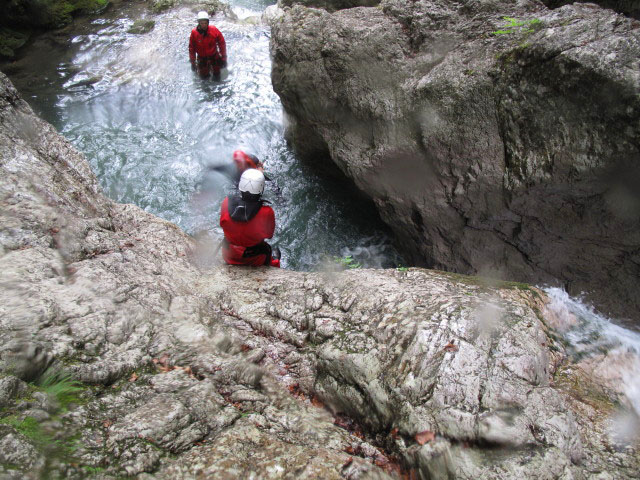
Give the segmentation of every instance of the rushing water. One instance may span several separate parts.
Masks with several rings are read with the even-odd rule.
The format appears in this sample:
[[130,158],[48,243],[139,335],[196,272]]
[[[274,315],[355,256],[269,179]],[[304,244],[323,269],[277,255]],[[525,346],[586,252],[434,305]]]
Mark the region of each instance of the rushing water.
[[225,35],[229,60],[228,75],[220,82],[199,79],[190,69],[187,46],[190,31],[195,25],[195,13],[186,7],[153,16],[156,28],[144,35],[126,33],[134,21],[146,13],[141,7],[122,11],[111,18],[106,14],[72,39],[69,53],[60,53],[60,60],[46,71],[49,58],[43,58],[43,69],[49,85],[33,85],[33,92],[25,95],[44,118],[51,122],[87,156],[107,195],[117,202],[134,204],[176,224],[189,233],[211,232],[220,238],[221,230],[217,224],[220,202],[230,187],[221,174],[208,170],[208,166],[230,162],[233,149],[242,148],[255,154],[266,163],[266,171],[273,180],[267,183],[266,196],[276,210],[277,228],[273,243],[282,249],[284,267],[305,270],[316,268],[326,258],[351,256],[367,267],[394,267],[402,262],[372,205],[360,199],[349,184],[322,177],[296,159],[284,141],[281,103],[271,87],[268,27],[260,24],[259,17],[270,2],[245,0],[232,2],[237,22],[218,15],[211,20]]
[[599,314],[590,306],[570,296],[560,288],[545,288],[546,293],[551,299],[550,308],[558,319],[558,325],[554,326],[563,334],[568,343],[568,351],[575,362],[584,362],[594,374],[614,384],[614,388],[622,393],[626,399],[626,406],[632,414],[622,413],[617,417],[611,419],[612,436],[620,438],[625,442],[640,440],[640,333],[623,328]]

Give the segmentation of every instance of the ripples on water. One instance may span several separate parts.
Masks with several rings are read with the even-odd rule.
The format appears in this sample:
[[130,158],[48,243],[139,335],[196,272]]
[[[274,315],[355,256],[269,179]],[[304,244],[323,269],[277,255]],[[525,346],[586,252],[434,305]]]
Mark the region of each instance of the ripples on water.
[[72,39],[77,51],[72,61],[58,65],[58,73],[65,78],[62,90],[57,96],[55,123],[64,135],[85,153],[108,196],[118,202],[131,203],[177,224],[188,233],[197,234],[207,231],[221,237],[222,231],[217,225],[220,203],[229,186],[220,174],[207,172],[206,166],[229,162],[233,150],[244,147],[266,161],[266,170],[275,181],[267,183],[266,196],[276,209],[277,229],[273,243],[281,246],[284,267],[305,270],[314,269],[328,257],[351,255],[366,267],[393,267],[403,263],[372,205],[357,198],[348,185],[324,179],[296,160],[284,142],[281,103],[271,87],[268,27],[254,24],[267,4],[239,0],[233,8],[240,18],[237,23],[218,16],[211,20],[226,36],[230,72],[222,82],[202,81],[190,71],[188,59],[188,36],[195,23],[193,11],[185,8],[154,16],[156,27],[145,35],[126,34],[135,19],[95,20],[95,32]]

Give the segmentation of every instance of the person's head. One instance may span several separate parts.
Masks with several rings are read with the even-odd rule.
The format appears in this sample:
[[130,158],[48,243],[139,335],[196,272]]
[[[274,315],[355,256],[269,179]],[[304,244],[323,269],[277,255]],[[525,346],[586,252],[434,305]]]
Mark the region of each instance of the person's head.
[[251,200],[255,201],[259,200],[264,190],[265,180],[264,174],[260,171],[252,168],[244,171],[241,176],[239,181],[238,188],[244,200]]
[[250,168],[262,169],[263,166],[259,159],[254,155],[248,154],[241,150],[237,150],[233,152],[233,160],[239,172],[241,173]]
[[205,30],[208,27],[209,23],[209,17],[206,11],[199,11],[197,15],[197,20],[198,26],[201,30]]

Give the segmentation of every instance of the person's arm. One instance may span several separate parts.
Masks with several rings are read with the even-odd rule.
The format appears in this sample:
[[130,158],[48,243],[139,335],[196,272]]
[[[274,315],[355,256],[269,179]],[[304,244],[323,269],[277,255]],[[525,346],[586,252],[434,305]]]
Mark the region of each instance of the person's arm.
[[220,216],[220,220],[219,222],[221,227],[223,227],[223,232],[224,230],[224,224],[227,217],[228,209],[228,197],[225,197],[222,203],[221,207]]
[[264,206],[261,208],[265,209],[265,212],[263,228],[264,228],[263,233],[264,238],[268,239],[272,238],[275,231],[275,216],[274,212],[272,208],[268,206]]
[[194,32],[192,31],[190,36],[189,43],[189,58],[192,65],[195,69],[195,66],[196,54],[195,49]]
[[223,35],[219,30],[217,39],[218,47],[221,57],[222,64],[221,67],[226,69],[227,65],[227,58],[226,43]]

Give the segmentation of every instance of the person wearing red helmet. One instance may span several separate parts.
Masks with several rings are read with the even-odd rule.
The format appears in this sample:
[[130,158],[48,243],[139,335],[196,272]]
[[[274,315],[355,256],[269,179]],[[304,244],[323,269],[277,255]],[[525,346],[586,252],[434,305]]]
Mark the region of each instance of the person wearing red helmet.
[[252,154],[245,152],[241,150],[235,150],[232,157],[236,168],[236,183],[238,182],[240,177],[244,171],[251,168],[256,169],[262,172],[264,176],[266,181],[272,180],[264,173],[264,163],[258,159],[258,157]]
[[240,175],[246,170],[250,168],[257,169],[263,172],[263,165],[261,161],[254,155],[248,154],[241,150],[235,150],[232,157],[238,171]]
[[262,172],[265,177],[265,180],[269,181],[271,180],[264,172],[264,163],[256,156],[238,149],[233,152],[232,156],[233,164],[228,164],[212,165],[206,168],[210,171],[215,171],[220,173],[232,180],[236,187],[238,184],[242,173],[248,169],[256,169]]
[[226,68],[227,64],[227,60],[226,43],[223,34],[214,26],[209,24],[209,18],[206,11],[200,11],[197,16],[198,26],[191,31],[189,42],[189,57],[192,70],[197,71],[202,78],[208,78],[212,71],[213,76],[216,81],[220,80],[220,72],[221,68]]
[[236,265],[261,266],[262,265],[280,267],[280,253],[278,248],[273,249],[265,240],[273,237],[275,229],[275,215],[273,209],[260,198],[264,190],[265,178],[261,171],[250,167],[241,176],[238,187],[239,194],[225,197],[222,204],[220,218],[220,224],[224,233],[224,239],[222,245],[223,258],[227,264]]

